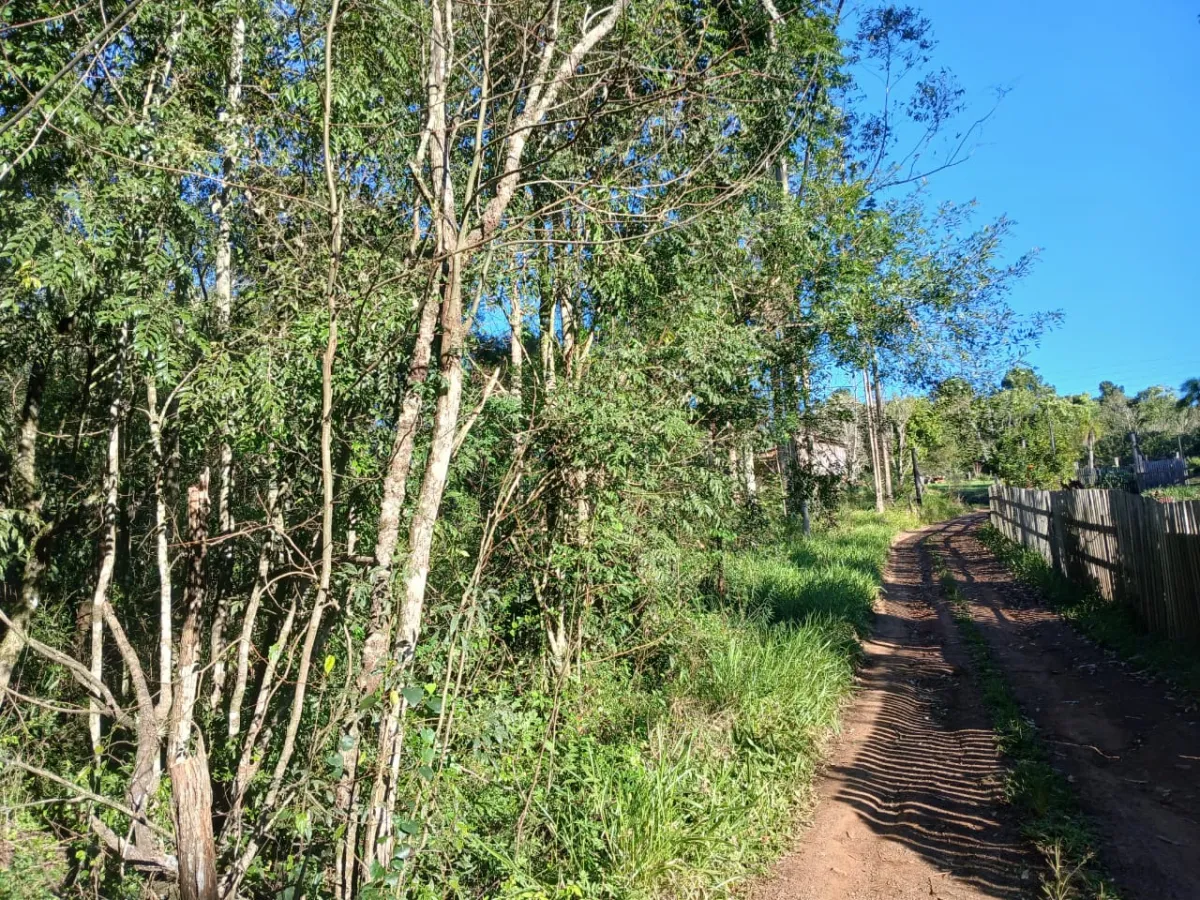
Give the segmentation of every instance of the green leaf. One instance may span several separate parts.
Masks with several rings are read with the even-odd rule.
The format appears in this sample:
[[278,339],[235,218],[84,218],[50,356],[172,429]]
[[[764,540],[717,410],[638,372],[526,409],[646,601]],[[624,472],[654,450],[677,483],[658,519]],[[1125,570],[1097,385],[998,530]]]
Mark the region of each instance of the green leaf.
[[403,688],[401,692],[405,700],[410,706],[414,706],[420,703],[424,696],[424,691],[422,687],[414,685]]
[[420,831],[421,827],[420,823],[412,819],[398,819],[395,824],[398,830],[402,831],[405,835],[411,835],[416,834]]
[[325,757],[325,761],[331,772],[334,778],[340,778],[344,769],[344,762],[342,754],[337,752],[332,752]]

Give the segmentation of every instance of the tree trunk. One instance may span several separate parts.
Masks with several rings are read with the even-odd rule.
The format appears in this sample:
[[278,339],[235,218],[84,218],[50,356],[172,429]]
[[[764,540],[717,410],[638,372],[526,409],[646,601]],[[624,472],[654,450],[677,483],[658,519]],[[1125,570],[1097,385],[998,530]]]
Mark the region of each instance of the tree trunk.
[[923,506],[923,485],[922,478],[918,463],[917,449],[915,444],[910,447],[911,453],[915,495],[917,506]]
[[392,449],[383,485],[374,556],[375,566],[372,576],[371,607],[368,635],[364,643],[355,690],[356,696],[343,726],[344,741],[348,744],[342,752],[343,770],[335,796],[335,806],[349,816],[350,821],[338,851],[340,858],[337,891],[339,898],[348,900],[353,894],[355,860],[358,854],[358,811],[351,811],[356,804],[358,767],[361,733],[357,699],[373,694],[379,688],[383,675],[381,665],[387,658],[393,616],[392,577],[394,560],[422,405],[422,385],[427,379],[440,306],[436,284],[424,300],[418,324],[416,339],[396,426]]
[[[410,526],[409,549],[405,571],[405,591],[392,650],[394,662],[403,670],[411,660],[419,638],[434,530],[447,479],[461,402],[463,372],[461,358],[461,275],[458,257],[452,257],[449,267],[442,321],[443,343],[440,377],[443,390],[437,401],[433,434],[420,493]],[[381,769],[368,822],[367,840],[375,847],[367,847],[368,865],[375,860],[390,860],[392,845],[391,822],[401,749],[400,726],[406,712],[406,702],[401,694],[395,694],[381,730],[380,751]]]
[[39,514],[42,505],[36,461],[37,440],[42,399],[47,379],[47,364],[45,358],[38,356],[32,362],[26,386],[26,392],[22,412],[21,424],[18,431],[17,450],[12,466],[14,500],[33,516]]
[[[337,182],[337,173],[331,143],[332,124],[334,35],[340,7],[340,0],[333,0],[325,26],[324,55],[322,155],[330,225],[329,254],[324,291],[327,317],[327,340],[321,360],[320,466],[322,487],[321,522],[321,561],[313,607],[310,614],[296,675],[290,713],[281,748],[262,807],[268,811],[276,808],[284,779],[294,753],[302,719],[314,649],[329,595],[333,561],[333,524],[335,508],[335,488],[332,455],[333,429],[333,383],[339,336],[338,279],[343,250],[344,206]],[[235,895],[240,881],[258,853],[259,840],[251,840],[226,877],[221,891],[224,896]]]
[[755,468],[755,456],[752,445],[748,439],[743,444],[739,454],[739,458],[741,469],[741,478],[747,504],[753,507],[757,502],[757,484]]
[[188,490],[189,561],[185,594],[185,615],[179,646],[176,694],[172,704],[167,749],[172,787],[172,799],[176,833],[180,900],[217,900],[217,882],[212,821],[212,794],[205,750],[202,741],[193,741],[193,715],[200,682],[199,664],[203,609],[206,592],[204,563],[207,549],[207,523],[209,507],[209,471],[204,469],[197,483]]
[[847,445],[847,475],[850,483],[856,483],[859,474],[861,449],[860,444],[860,430],[856,415],[853,420],[844,424],[844,434]]
[[776,473],[779,479],[783,501],[782,506],[782,511],[786,519],[790,512],[788,501],[788,482],[785,472],[784,449],[782,443],[776,446],[775,460],[776,464]]
[[271,530],[263,540],[259,555],[256,576],[243,617],[241,631],[238,641],[237,665],[228,714],[228,736],[233,737],[239,733],[241,725],[241,711],[249,675],[249,658],[254,630],[263,595],[266,591],[271,569],[271,561],[277,541],[282,537],[282,521],[278,510],[280,493],[277,479],[272,474],[267,497],[267,516]]
[[777,445],[776,452],[784,498],[784,515],[791,519],[795,512],[794,489],[794,479],[796,464],[795,455],[794,438],[788,438]]
[[399,536],[401,515],[406,497],[407,482],[410,473],[422,402],[422,385],[427,380],[440,304],[435,293],[426,298],[421,311],[413,353],[398,416],[388,468],[383,484],[375,550],[375,571],[372,584],[371,621],[369,636],[364,647],[363,668],[364,676],[373,673],[386,652],[388,626],[391,614],[391,578],[393,559]]
[[274,808],[294,749],[302,718],[313,653],[324,610],[328,604],[333,562],[333,523],[335,508],[335,488],[332,456],[333,428],[333,380],[339,337],[337,280],[341,262],[344,212],[336,177],[330,143],[333,69],[332,58],[334,33],[339,7],[339,0],[333,0],[325,28],[323,152],[331,230],[325,292],[328,334],[321,367],[322,403],[320,425],[320,449],[322,496],[321,559],[316,592],[297,672],[290,716],[265,802],[266,809]]
[[803,424],[806,455],[804,490],[801,502],[802,533],[808,537],[811,533],[811,515],[810,504],[815,462],[815,445],[813,433],[813,424],[810,420],[810,408],[811,390],[807,358],[802,356],[800,365],[801,369],[801,403],[804,420]]
[[[42,501],[37,473],[36,454],[41,405],[47,376],[47,366],[43,359],[35,358],[28,377],[20,427],[18,431],[17,449],[12,466],[14,500],[36,519],[40,519]],[[39,584],[44,565],[39,555],[40,536],[31,536],[17,606],[9,613],[12,623],[0,644],[0,699],[4,696],[24,643],[23,637],[39,601]]]
[[547,248],[544,261],[545,272],[542,276],[539,294],[539,347],[542,371],[542,395],[546,396],[554,392],[556,377],[556,370],[554,332],[554,313],[555,305],[553,301],[549,265],[549,252]]
[[[433,536],[453,452],[462,397],[464,325],[462,311],[462,275],[469,256],[491,240],[521,182],[524,147],[595,44],[612,31],[630,0],[615,0],[598,19],[592,21],[571,49],[551,68],[557,48],[557,7],[536,70],[525,94],[522,112],[513,120],[501,154],[500,177],[474,229],[459,228],[451,171],[447,165],[451,136],[447,126],[446,87],[454,67],[452,22],[446,4],[433,0],[431,14],[428,91],[430,180],[433,192],[430,214],[436,237],[436,252],[445,265],[441,308],[440,391],[436,406],[431,442],[421,489],[410,526],[404,597],[392,646],[397,673],[403,672],[414,653],[420,631]],[[400,725],[405,713],[404,697],[398,691],[380,729],[379,767],[368,814],[363,862],[368,878],[375,860],[391,863],[391,833],[400,750]],[[543,314],[549,292],[542,291]],[[551,334],[543,332],[542,341],[551,340]]]
[[147,820],[148,807],[157,789],[160,776],[160,720],[156,714],[154,702],[144,668],[121,623],[106,598],[95,612],[103,618],[117,648],[125,668],[125,672],[135,694],[138,712],[135,728],[137,740],[133,767],[127,790],[128,807],[136,813],[132,826],[135,846],[140,856],[149,859],[162,859],[162,854]]
[[[217,339],[227,341],[231,319],[232,299],[232,221],[229,207],[232,195],[230,183],[235,170],[239,139],[239,114],[245,41],[245,21],[239,16],[232,25],[230,61],[224,119],[226,127],[222,165],[222,182],[215,205],[218,226],[214,262],[214,306]],[[210,658],[212,666],[212,690],[209,703],[214,711],[220,707],[226,676],[225,629],[229,611],[234,545],[230,537],[234,525],[231,504],[233,472],[233,454],[228,433],[231,424],[226,421],[218,456],[218,529],[221,536],[219,577],[216,587],[216,607],[210,635]]]
[[218,222],[214,264],[214,302],[217,330],[222,336],[227,332],[230,324],[232,295],[232,225],[228,209],[232,193],[230,183],[234,172],[239,138],[238,124],[245,40],[245,20],[238,16],[232,25],[230,63],[228,76],[226,104],[223,116],[225,128],[222,168],[222,182],[214,205]]
[[864,406],[866,429],[868,441],[875,496],[875,508],[877,512],[881,513],[885,510],[882,475],[880,468],[880,457],[876,435],[872,407],[872,394],[867,369],[864,365],[862,372],[865,401]]
[[243,800],[250,783],[258,773],[262,762],[261,756],[256,754],[258,739],[265,724],[278,664],[284,655],[284,648],[288,645],[298,609],[298,600],[294,596],[273,646],[278,651],[268,653],[267,661],[258,690],[252,718],[244,740],[235,778],[231,814],[236,821],[239,817]]
[[176,833],[179,896],[181,900],[218,900],[218,891],[212,818],[212,794],[207,761],[202,742],[196,742],[196,753],[173,760],[170,769],[174,820]]
[[48,551],[52,535],[52,528],[47,526],[34,536],[28,549],[22,573],[21,587],[17,607],[10,616],[10,624],[0,644],[0,698],[8,687],[25,643],[25,636],[33,615],[40,601],[40,582],[48,562]]
[[[113,380],[113,396],[109,410],[110,423],[104,477],[104,504],[102,510],[103,525],[99,571],[92,599],[90,618],[90,672],[97,682],[103,682],[103,636],[104,630],[103,609],[112,580],[116,561],[117,543],[120,430],[125,353],[129,337],[129,326],[126,322],[121,329]],[[102,723],[99,707],[94,699],[89,701],[89,730],[94,752],[99,753]]]
[[162,432],[162,420],[159,415],[155,378],[152,373],[146,380],[147,410],[151,447],[155,509],[154,532],[159,592],[159,694],[156,715],[160,721],[167,721],[172,700],[172,656],[173,630],[171,569],[169,555],[168,517],[165,480],[166,461],[163,453]]
[[876,431],[879,443],[880,459],[883,472],[885,496],[888,501],[894,500],[892,481],[890,451],[881,379],[879,375],[877,364],[873,364],[874,389],[876,412]]
[[510,300],[511,307],[509,318],[511,337],[510,344],[511,388],[519,400],[521,396],[522,386],[522,369],[524,356],[523,333],[523,316],[521,292],[524,286],[521,282],[514,282]]

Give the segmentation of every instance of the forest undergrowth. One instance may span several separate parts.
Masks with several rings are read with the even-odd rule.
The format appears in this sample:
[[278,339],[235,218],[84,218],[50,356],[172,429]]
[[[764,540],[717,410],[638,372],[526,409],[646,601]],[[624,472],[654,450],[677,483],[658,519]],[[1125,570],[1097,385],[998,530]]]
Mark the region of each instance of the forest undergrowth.
[[[528,897],[718,897],[779,852],[790,831],[788,824],[804,806],[824,739],[837,728],[839,708],[851,689],[859,639],[867,629],[892,538],[917,520],[911,513],[849,511],[836,526],[821,528],[808,538],[780,534],[769,542],[720,554],[716,579],[700,559],[687,560],[669,581],[693,595],[692,603],[655,605],[651,647],[636,655],[584,662],[584,673],[565,690],[552,774],[535,790],[523,845],[511,831],[495,832],[482,819],[463,824],[475,844],[478,861],[505,878],[500,895]],[[497,771],[460,781],[463,808],[482,809],[481,793],[513,807],[495,822],[519,821],[518,805],[528,801],[530,772],[538,770],[537,740],[524,739],[529,751]],[[535,715],[525,722],[535,733],[543,726]]]
[[[860,637],[868,630],[891,542],[897,533],[920,523],[915,512],[847,509],[808,536],[772,527],[724,552],[683,554],[647,562],[640,642],[633,650],[610,656],[585,655],[574,671],[558,682],[543,671],[509,671],[503,685],[490,675],[463,692],[454,737],[437,760],[432,721],[416,731],[418,750],[438,773],[437,802],[428,804],[424,822],[414,809],[397,824],[419,861],[411,888],[413,896],[537,898],[721,897],[780,852],[796,816],[804,810],[825,739],[837,729],[840,707],[851,690]],[[26,782],[7,776],[2,782],[8,814],[2,837],[7,866],[0,874],[0,894],[49,897],[69,874],[70,862],[45,834],[49,809],[21,790]],[[297,853],[285,897],[321,889]],[[926,522],[954,513],[953,501],[935,495],[924,512]],[[382,892],[400,886],[386,875],[372,885]],[[302,838],[313,825],[299,820],[290,824]]]

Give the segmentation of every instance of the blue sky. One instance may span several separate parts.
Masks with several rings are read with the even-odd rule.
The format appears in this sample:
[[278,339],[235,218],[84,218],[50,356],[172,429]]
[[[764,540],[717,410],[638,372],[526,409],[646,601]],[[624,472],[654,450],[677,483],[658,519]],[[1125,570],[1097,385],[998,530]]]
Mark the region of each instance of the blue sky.
[[1154,0],[1136,4],[1071,0],[976,2],[972,0],[927,0],[916,3],[932,22],[938,43],[933,63],[951,69],[966,90],[971,119],[993,106],[996,88],[1010,89],[976,141],[969,162],[935,176],[928,188],[935,199],[978,200],[981,218],[1006,214],[1017,222],[1011,248],[1015,253],[1041,247],[1040,261],[1009,298],[1018,311],[1062,309],[1066,321],[1027,358],[1061,393],[1095,392],[1099,381],[1110,378],[1133,392],[1154,383],[1178,387],[1186,377],[1200,377],[1200,21],[1200,3]]

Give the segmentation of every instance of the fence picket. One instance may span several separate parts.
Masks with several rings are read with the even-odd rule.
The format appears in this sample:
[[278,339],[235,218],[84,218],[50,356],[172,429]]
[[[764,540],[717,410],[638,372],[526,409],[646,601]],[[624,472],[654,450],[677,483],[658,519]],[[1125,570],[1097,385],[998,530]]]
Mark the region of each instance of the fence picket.
[[1100,490],[1042,491],[995,485],[988,490],[991,521],[1004,536],[1038,553],[1065,577],[1092,587],[1104,598],[1131,606],[1149,630],[1176,638],[1200,638],[1200,501],[1165,504],[1125,492]]

